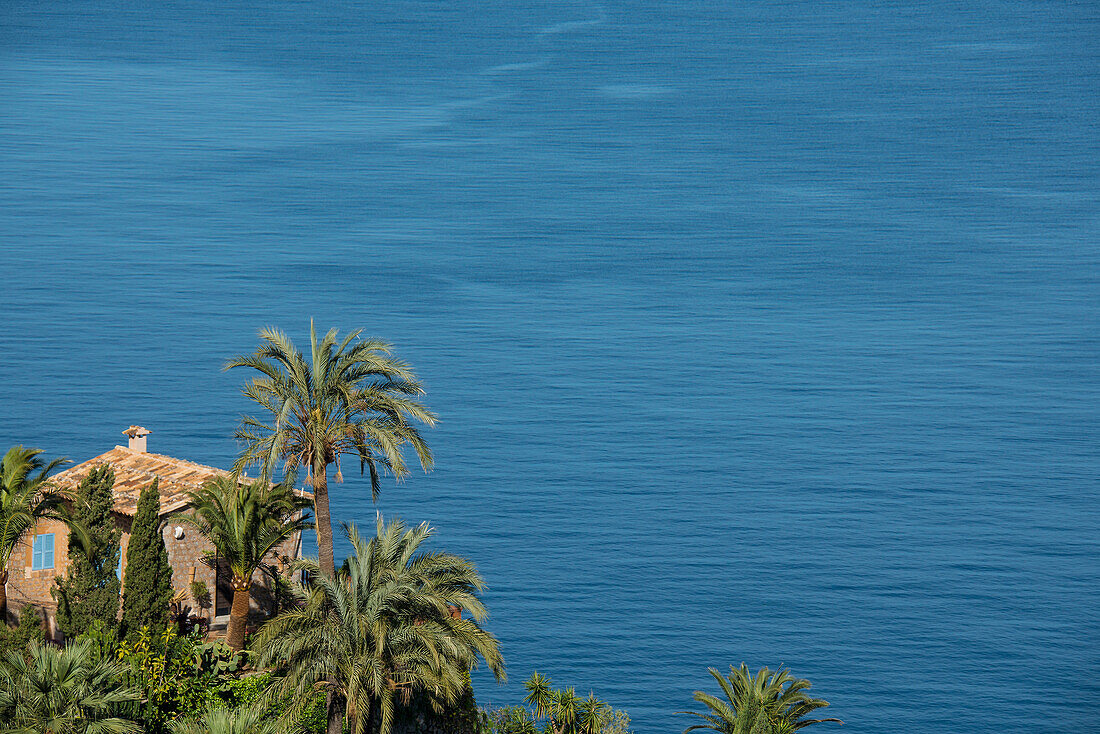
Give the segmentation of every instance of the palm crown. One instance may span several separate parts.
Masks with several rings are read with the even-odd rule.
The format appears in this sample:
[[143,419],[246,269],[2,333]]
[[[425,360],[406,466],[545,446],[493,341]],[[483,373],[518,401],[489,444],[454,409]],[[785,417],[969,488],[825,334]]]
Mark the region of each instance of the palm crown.
[[812,712],[829,705],[825,700],[812,698],[806,691],[812,686],[808,680],[795,678],[786,668],[773,671],[765,666],[753,676],[743,662],[739,670],[730,666],[730,676],[723,676],[715,667],[708,670],[721,687],[725,699],[700,691],[695,692],[694,699],[707,707],[710,713],[682,712],[701,718],[706,722],[687,727],[685,733],[700,729],[708,729],[725,734],[787,734],[810,725],[826,722],[844,723],[837,719],[811,719],[806,717]]
[[219,561],[224,563],[231,573],[234,596],[227,642],[233,649],[240,649],[243,643],[244,624],[247,618],[249,593],[254,573],[269,561],[269,556],[283,541],[310,525],[300,512],[310,504],[308,499],[298,495],[285,484],[272,485],[264,479],[242,484],[236,477],[217,477],[199,489],[189,493],[190,510],[174,517],[191,525],[212,543],[217,553],[207,552],[203,561],[212,567]]
[[244,417],[236,435],[244,449],[235,467],[238,472],[252,464],[260,465],[263,475],[269,477],[281,460],[291,478],[303,466],[314,493],[321,567],[330,574],[334,569],[331,523],[328,510],[327,473],[329,464],[336,464],[336,481],[343,481],[339,457],[351,454],[359,459],[362,471],[369,470],[373,500],[380,492],[380,470],[392,473],[399,480],[409,473],[403,450],[406,445],[412,446],[424,470],[432,466],[432,455],[414,422],[435,425],[435,416],[414,399],[425,392],[408,365],[392,358],[390,346],[374,339],[359,339],[361,331],[353,331],[338,342],[335,328],[318,340],[311,321],[309,361],[282,331],[266,327],[260,334],[263,343],[254,354],[239,356],[226,363],[226,368],[249,367],[260,373],[243,387],[244,394],[262,408],[267,418]]
[[[330,731],[338,731],[345,714],[354,734],[370,729],[389,734],[398,702],[407,702],[414,693],[425,693],[435,706],[455,702],[468,683],[468,673],[481,657],[499,679],[505,677],[497,640],[478,624],[487,615],[478,595],[484,584],[471,563],[457,556],[420,549],[433,532],[425,523],[410,529],[399,521],[385,523],[379,517],[376,536],[365,541],[353,526],[345,528],[354,552],[334,576],[323,575],[315,562],[303,561],[298,566],[311,572],[313,587],[304,606],[281,615],[261,628],[256,643],[261,665],[273,666],[286,675],[274,690],[302,702],[316,685],[330,691]],[[468,611],[473,620],[452,613],[456,606]]]

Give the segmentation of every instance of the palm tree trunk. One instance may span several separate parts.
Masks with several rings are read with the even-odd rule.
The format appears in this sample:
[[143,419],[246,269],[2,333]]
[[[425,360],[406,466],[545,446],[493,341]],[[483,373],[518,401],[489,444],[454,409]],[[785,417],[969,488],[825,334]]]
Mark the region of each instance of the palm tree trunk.
[[335,571],[332,529],[327,488],[327,464],[318,470],[314,470],[312,480],[316,521],[316,529],[318,544],[319,564],[322,571],[329,576],[334,576]]
[[233,598],[227,632],[226,642],[231,649],[238,651],[242,649],[244,644],[245,629],[249,612],[251,579],[243,581],[235,577],[232,584],[233,592]]
[[0,571],[0,624],[7,624],[7,597],[6,586],[9,575],[6,568]]
[[343,711],[344,707],[339,696],[329,693],[327,700],[327,721],[326,734],[343,734]]

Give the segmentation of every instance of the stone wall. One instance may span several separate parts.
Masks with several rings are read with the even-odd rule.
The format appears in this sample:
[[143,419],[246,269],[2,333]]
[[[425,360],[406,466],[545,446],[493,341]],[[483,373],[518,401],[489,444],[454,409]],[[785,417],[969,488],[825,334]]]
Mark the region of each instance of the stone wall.
[[[35,530],[13,552],[9,566],[8,596],[10,609],[17,614],[24,605],[31,604],[46,611],[52,635],[56,633],[54,618],[56,605],[50,591],[56,576],[64,576],[68,565],[68,529],[63,523],[53,520],[40,520]],[[202,557],[213,548],[192,526],[170,522],[163,530],[163,536],[173,574],[173,586],[186,605],[192,606],[194,614],[215,620],[217,608],[202,610],[191,595],[191,580],[202,580],[210,591],[212,605],[223,599],[226,616],[231,598],[228,574],[222,573],[215,584],[215,571],[202,562]],[[54,533],[54,566],[48,569],[32,571],[32,553],[34,536],[47,533]],[[252,594],[252,613],[262,617],[271,606],[266,574],[256,572]],[[295,534],[270,555],[270,562],[282,571],[286,564],[283,559],[295,560],[300,548],[300,534]],[[123,515],[115,515],[116,526],[121,530],[121,572],[125,578],[126,555],[132,519]],[[182,528],[182,538],[175,538],[177,526]],[[220,586],[220,596],[214,593]]]

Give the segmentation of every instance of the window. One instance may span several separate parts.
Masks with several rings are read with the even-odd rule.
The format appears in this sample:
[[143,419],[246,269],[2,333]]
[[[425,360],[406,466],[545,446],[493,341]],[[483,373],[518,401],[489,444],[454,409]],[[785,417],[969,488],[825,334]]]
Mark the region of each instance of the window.
[[43,534],[35,537],[32,550],[32,570],[37,570],[52,569],[54,566],[54,534]]

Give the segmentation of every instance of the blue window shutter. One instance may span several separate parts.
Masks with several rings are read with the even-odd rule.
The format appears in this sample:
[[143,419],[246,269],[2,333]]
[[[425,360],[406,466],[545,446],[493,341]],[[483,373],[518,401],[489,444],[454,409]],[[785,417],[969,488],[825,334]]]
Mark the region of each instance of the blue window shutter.
[[32,548],[32,570],[37,570],[52,569],[54,566],[54,534],[43,534],[35,537]]

